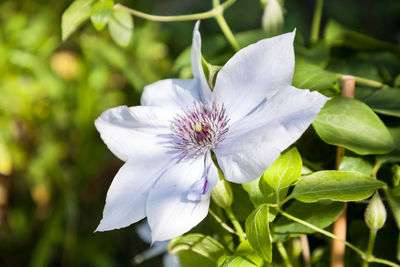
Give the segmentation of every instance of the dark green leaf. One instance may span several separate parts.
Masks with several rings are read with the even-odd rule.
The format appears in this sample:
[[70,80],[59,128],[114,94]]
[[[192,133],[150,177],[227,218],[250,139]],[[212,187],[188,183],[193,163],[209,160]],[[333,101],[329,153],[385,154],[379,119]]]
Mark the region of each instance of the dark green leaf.
[[245,224],[246,234],[249,241],[254,250],[258,253],[258,255],[268,262],[272,262],[272,246],[271,237],[269,229],[269,209],[268,205],[264,204],[255,209],[248,217]]
[[328,22],[328,23],[325,29],[324,38],[326,42],[329,46],[343,46],[351,48],[357,50],[364,50],[369,51],[384,50],[391,51],[395,53],[400,54],[400,46],[393,44],[377,40],[364,34],[349,30],[345,29],[343,26],[332,20]]
[[337,92],[339,91],[337,80],[338,79],[336,74],[325,70],[319,66],[303,61],[296,62],[295,71],[292,84],[296,87],[304,89],[317,90],[332,89]]
[[169,248],[172,254],[182,250],[189,250],[197,253],[217,263],[219,257],[226,253],[225,248],[217,241],[211,237],[200,234],[188,234],[181,237],[178,237],[170,241]]
[[384,163],[395,162],[399,162],[400,160],[400,127],[394,127],[392,128],[388,128],[389,132],[391,135],[394,142],[394,149],[388,154],[377,157],[378,161],[383,164]]
[[133,33],[133,21],[132,17],[129,12],[119,9],[114,9],[111,15],[108,25],[108,29],[113,40],[117,44],[123,47],[128,46],[131,40]]
[[239,255],[247,259],[253,263],[258,266],[262,266],[263,264],[263,259],[259,256],[258,255],[251,246],[249,242],[249,240],[246,240],[241,243],[240,243],[235,252],[235,255]]
[[342,146],[357,153],[362,155],[371,154],[383,154],[389,152],[394,148],[393,141],[386,127],[376,114],[366,105],[360,101],[344,97],[334,97],[326,103],[313,123],[314,128],[323,141],[329,144],[334,145]]
[[91,5],[94,0],[76,0],[71,4],[63,14],[61,22],[62,34],[62,40],[65,41],[82,23],[90,17],[91,9]]
[[386,88],[384,89],[376,90],[370,95],[363,100],[366,104],[370,106],[375,112],[380,113],[386,115],[400,117],[400,88]]
[[341,201],[355,201],[364,199],[370,196],[377,190],[384,187],[384,183],[359,172],[337,171],[320,171],[309,175],[301,177],[301,178],[295,186],[292,195],[295,198],[303,202],[314,202],[323,199],[327,199]]
[[[312,224],[322,229],[327,227],[333,223],[341,214],[345,203],[339,202],[335,202],[328,200],[322,200],[314,203],[305,203],[298,201],[291,202],[285,210],[285,212]],[[294,237],[307,234],[316,232],[312,229],[296,222],[288,219],[285,217],[280,216],[274,223],[274,241],[284,241],[290,237]]]
[[113,9],[114,4],[114,0],[101,0],[93,4],[93,5],[91,9],[91,19],[92,23],[96,29],[97,30],[102,30],[106,25],[109,20],[110,17]]

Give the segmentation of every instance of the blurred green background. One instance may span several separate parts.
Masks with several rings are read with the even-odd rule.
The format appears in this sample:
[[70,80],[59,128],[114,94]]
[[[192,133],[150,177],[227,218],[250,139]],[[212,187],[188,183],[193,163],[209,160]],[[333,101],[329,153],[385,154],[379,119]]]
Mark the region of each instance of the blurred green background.
[[[93,233],[101,218],[107,190],[116,172],[122,164],[106,147],[95,130],[93,122],[105,109],[119,105],[138,105],[142,88],[147,84],[168,77],[187,77],[191,76],[186,55],[182,52],[190,46],[194,22],[155,23],[134,18],[135,24],[133,42],[126,48],[120,48],[113,43],[107,31],[97,32],[89,22],[65,42],[61,42],[60,26],[62,13],[72,1],[2,0],[0,4],[0,266],[130,266],[135,255],[150,247],[138,238],[133,227],[102,233]],[[327,0],[324,7],[322,25],[332,18],[350,29],[365,33],[378,39],[400,43],[400,0],[375,1],[371,0]],[[121,2],[142,11],[157,14],[184,14],[205,11],[211,8],[211,1],[177,0],[134,0]],[[226,13],[226,18],[235,33],[259,29],[263,10],[259,2],[255,0],[238,0]],[[285,0],[285,30],[290,31],[297,27],[298,34],[308,39],[315,1]],[[221,34],[215,20],[202,21],[201,31],[204,41],[203,53],[213,62],[222,64],[233,52]],[[159,266],[162,261],[159,257],[146,262],[141,266]]]

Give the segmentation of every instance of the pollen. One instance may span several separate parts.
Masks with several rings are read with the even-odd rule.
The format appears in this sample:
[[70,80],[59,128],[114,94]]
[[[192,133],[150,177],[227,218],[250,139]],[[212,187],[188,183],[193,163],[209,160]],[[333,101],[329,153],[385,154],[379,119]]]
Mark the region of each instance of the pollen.
[[198,133],[200,133],[202,130],[202,125],[200,123],[196,123],[195,127],[195,131]]
[[227,115],[226,110],[223,104],[219,104],[214,101],[211,105],[198,102],[194,102],[192,107],[188,107],[175,117],[171,123],[171,135],[173,148],[180,152],[180,160],[187,158],[196,158],[202,156],[209,151],[217,146],[224,138],[229,129],[228,125],[229,119]]

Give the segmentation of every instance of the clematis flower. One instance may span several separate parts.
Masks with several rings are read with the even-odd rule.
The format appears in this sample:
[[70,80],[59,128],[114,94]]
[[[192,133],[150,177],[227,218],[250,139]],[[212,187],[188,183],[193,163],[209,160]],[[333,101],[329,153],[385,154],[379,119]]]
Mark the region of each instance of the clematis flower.
[[128,107],[121,106],[107,110],[95,121],[95,125],[105,143],[112,152],[125,163],[117,173],[108,191],[103,216],[97,231],[104,231],[125,227],[146,217],[151,229],[152,241],[162,241],[181,235],[195,226],[207,216],[210,199],[210,192],[218,180],[218,171],[211,158],[211,151],[215,153],[218,164],[227,180],[236,183],[247,183],[259,177],[279,156],[281,152],[298,139],[316,117],[328,98],[316,92],[296,89],[291,84],[295,64],[293,46],[294,32],[262,40],[239,51],[227,62],[219,72],[213,90],[209,87],[201,63],[201,37],[196,23],[193,34],[193,41],[191,51],[191,62],[194,78],[186,80],[180,79],[167,79],[156,82],[145,87],[141,99],[141,106]]

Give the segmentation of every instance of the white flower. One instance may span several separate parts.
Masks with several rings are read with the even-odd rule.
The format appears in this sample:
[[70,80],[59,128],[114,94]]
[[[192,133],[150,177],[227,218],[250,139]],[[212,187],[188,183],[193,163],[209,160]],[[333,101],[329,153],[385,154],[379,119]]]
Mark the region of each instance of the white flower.
[[188,231],[204,219],[208,212],[210,197],[210,191],[218,182],[218,172],[211,159],[210,150],[215,153],[218,163],[227,180],[237,183],[247,183],[257,178],[279,157],[280,153],[300,137],[317,115],[328,98],[316,92],[296,89],[291,84],[294,69],[293,32],[260,41],[241,50],[232,57],[219,72],[213,91],[209,88],[201,64],[201,39],[197,23],[194,30],[191,54],[192,70],[195,78],[187,80],[175,79],[162,80],[145,87],[141,100],[142,106],[129,107],[121,106],[107,110],[96,120],[95,125],[110,150],[125,163],[116,175],[108,191],[103,216],[97,231],[103,231],[125,227],[146,217],[152,232],[152,241],[162,241],[181,235]]

